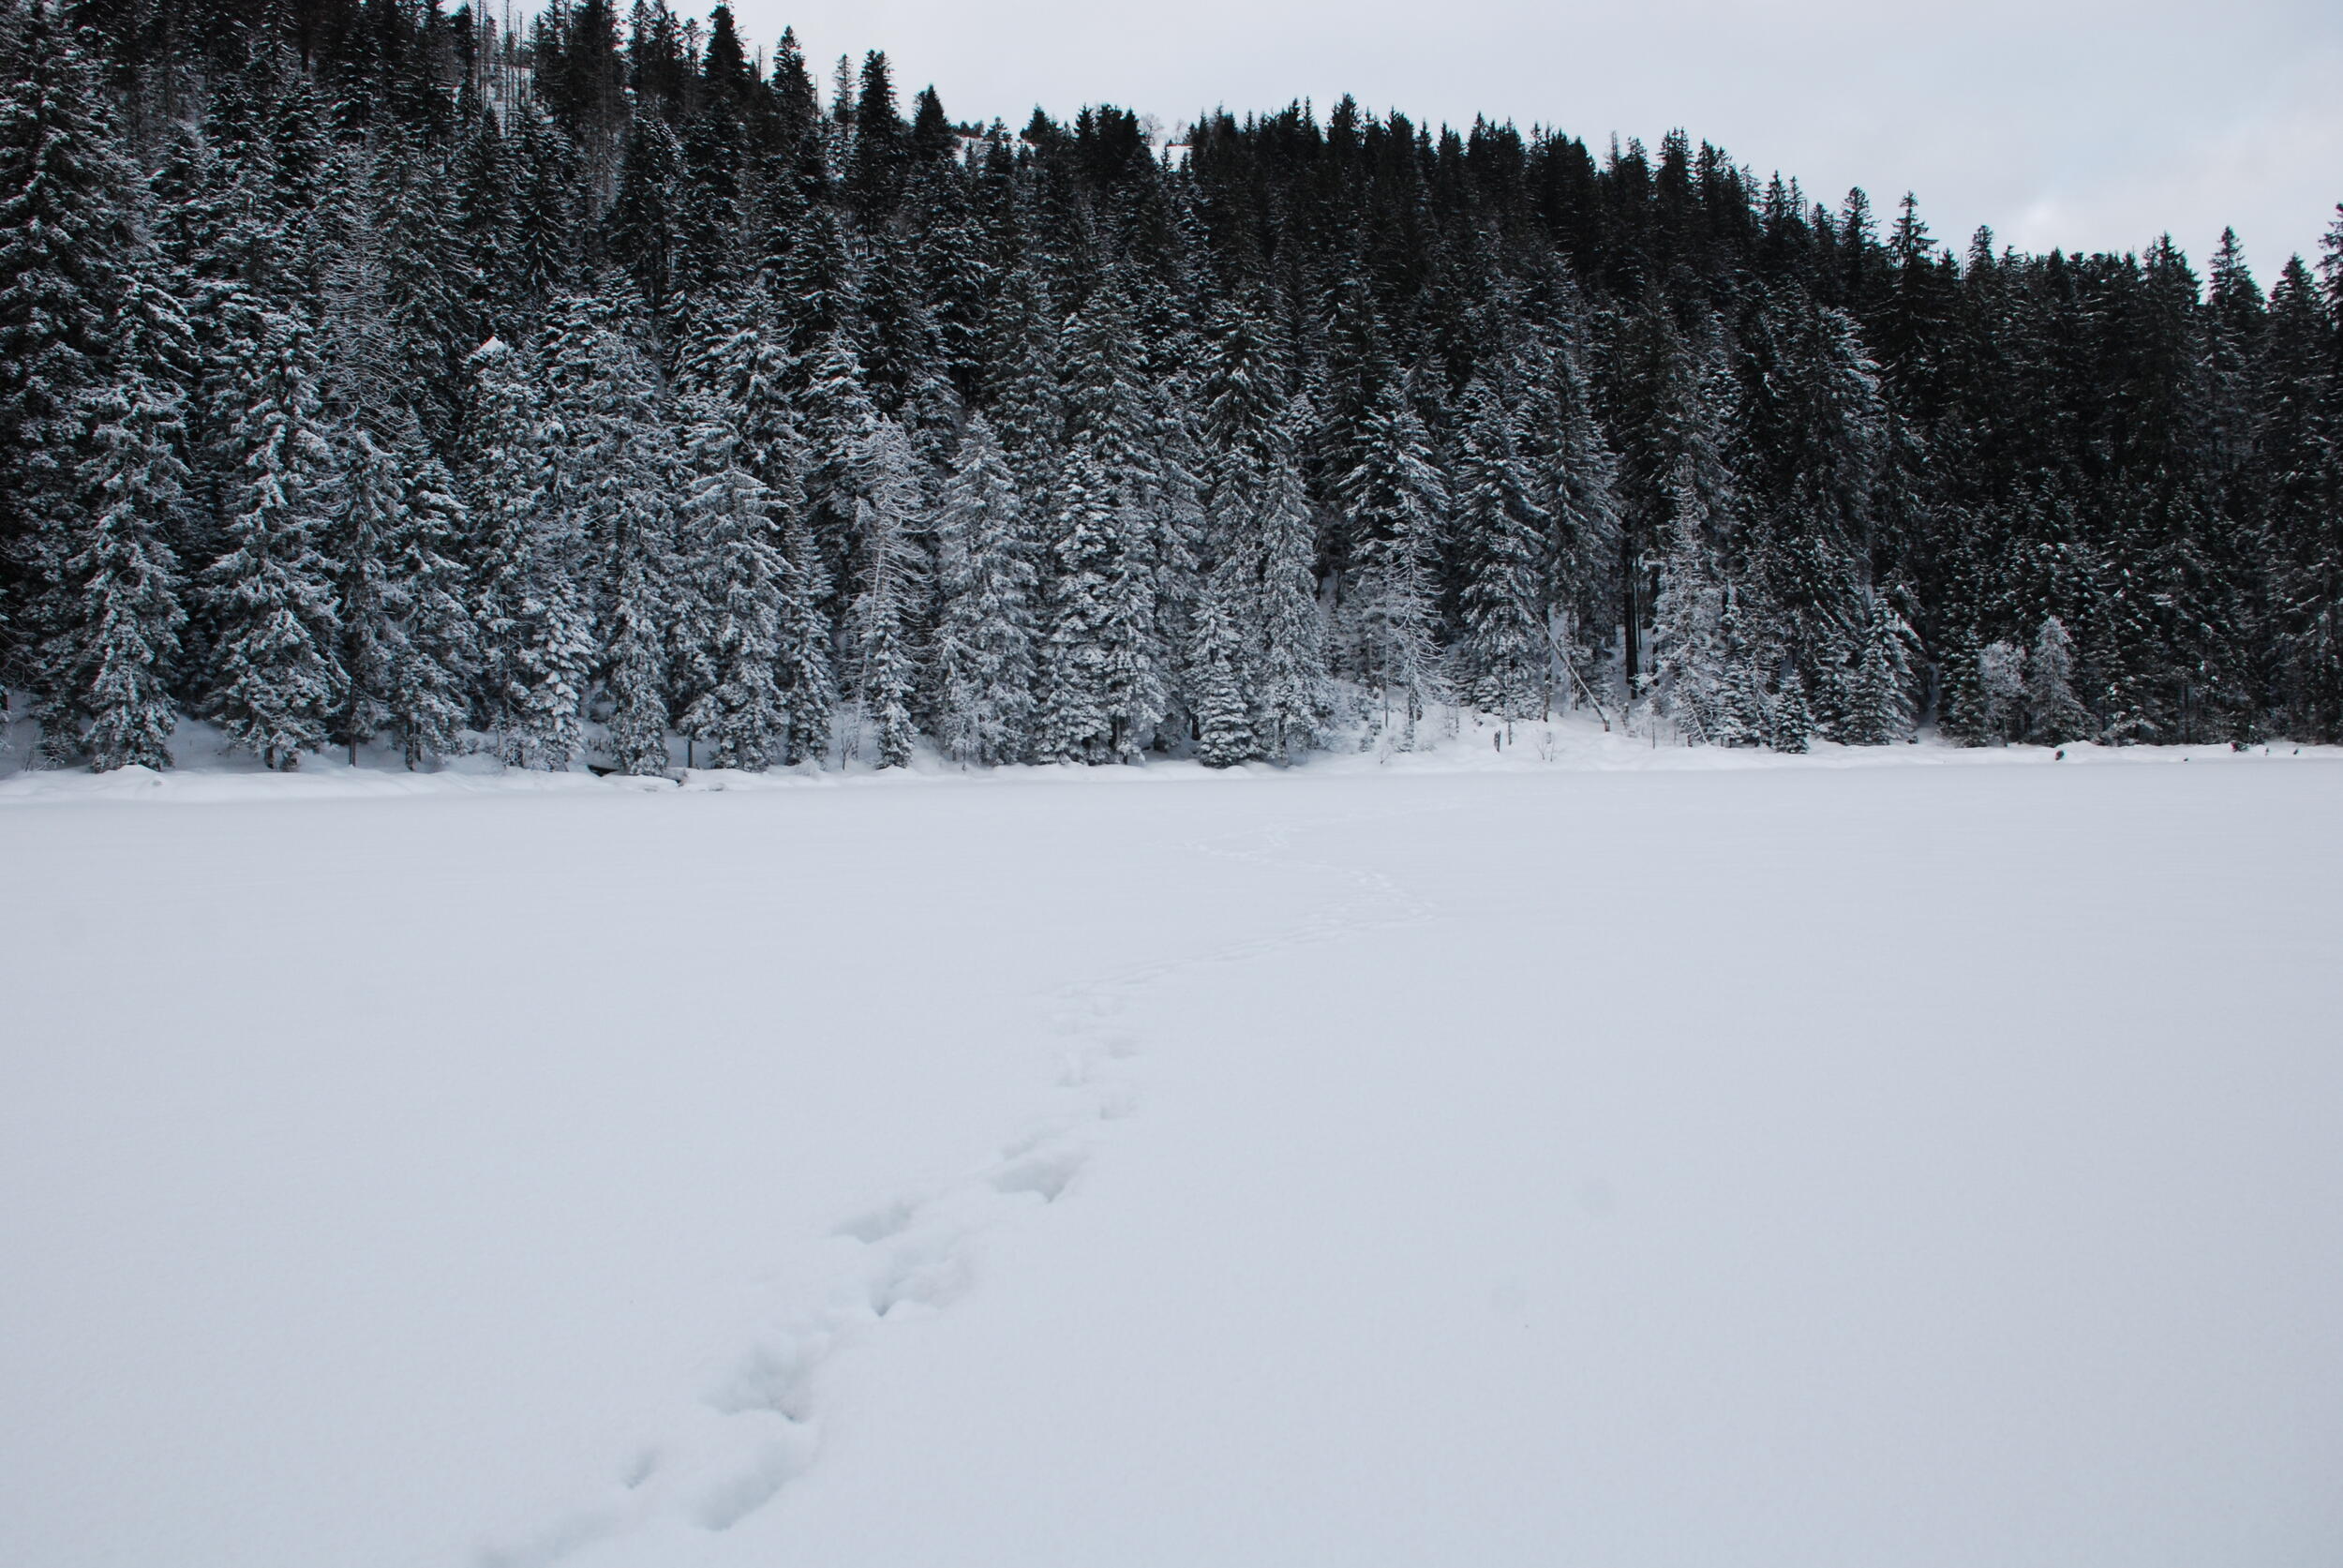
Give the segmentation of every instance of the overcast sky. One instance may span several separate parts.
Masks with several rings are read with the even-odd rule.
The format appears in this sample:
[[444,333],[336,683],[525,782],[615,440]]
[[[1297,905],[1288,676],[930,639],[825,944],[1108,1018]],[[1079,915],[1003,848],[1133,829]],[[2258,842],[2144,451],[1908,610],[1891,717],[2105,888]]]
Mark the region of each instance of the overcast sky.
[[1580,135],[1600,154],[1614,132],[1655,143],[1672,126],[1718,143],[1763,175],[1779,169],[1830,203],[1859,183],[1884,213],[1909,187],[1934,232],[1959,247],[1979,222],[2023,248],[2139,249],[2168,229],[2201,267],[2224,224],[2235,225],[2265,288],[2291,251],[2311,254],[2343,195],[2343,0],[1953,0],[1923,7],[1890,0],[1748,4],[1683,0],[1654,7],[1464,0],[737,0],[743,33],[768,49],[784,23],[795,24],[825,88],[838,53],[885,48],[905,96],[932,81],[955,119],[1022,124],[1037,104],[1062,117],[1086,103],[1113,102],[1176,124],[1216,105],[1242,113],[1308,97],[1321,112],[1346,90],[1369,108],[1467,126],[1476,112]]

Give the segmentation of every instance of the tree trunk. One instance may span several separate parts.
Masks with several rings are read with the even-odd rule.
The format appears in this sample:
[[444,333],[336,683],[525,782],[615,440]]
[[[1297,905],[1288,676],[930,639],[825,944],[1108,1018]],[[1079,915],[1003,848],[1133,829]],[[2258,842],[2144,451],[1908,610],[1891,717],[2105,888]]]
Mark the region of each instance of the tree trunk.
[[1638,626],[1639,619],[1637,599],[1638,575],[1636,552],[1631,540],[1623,544],[1622,578],[1622,615],[1624,670],[1628,701],[1633,702],[1640,671],[1640,657]]

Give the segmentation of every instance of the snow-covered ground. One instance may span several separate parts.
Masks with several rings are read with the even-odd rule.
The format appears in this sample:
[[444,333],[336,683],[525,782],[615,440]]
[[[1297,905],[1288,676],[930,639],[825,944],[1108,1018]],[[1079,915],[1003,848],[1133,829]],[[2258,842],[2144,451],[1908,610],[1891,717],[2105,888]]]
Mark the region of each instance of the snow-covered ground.
[[1876,751],[1790,759],[1655,749],[1577,726],[1415,756],[1216,777],[1192,768],[654,784],[339,769],[0,780],[0,1562],[49,1568],[299,1568],[1323,1564],[2333,1565],[2343,1553],[2343,766],[2335,753]]

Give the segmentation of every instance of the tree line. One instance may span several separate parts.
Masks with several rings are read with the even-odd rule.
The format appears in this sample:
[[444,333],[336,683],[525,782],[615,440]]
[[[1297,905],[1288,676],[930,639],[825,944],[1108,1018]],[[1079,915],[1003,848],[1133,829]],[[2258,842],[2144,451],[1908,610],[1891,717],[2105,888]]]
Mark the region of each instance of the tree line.
[[1884,220],[1859,189],[1831,206],[1675,132],[1654,150],[1488,122],[1435,131],[1354,104],[1200,117],[1172,147],[1121,108],[986,126],[952,122],[931,87],[903,114],[885,55],[841,62],[825,94],[791,35],[752,52],[721,5],[704,25],[652,1],[561,0],[518,27],[425,0],[0,0],[0,681],[47,766],[167,766],[173,728],[192,713],[275,769],[326,748],[392,743],[412,767],[472,749],[530,768],[772,767],[855,754],[900,766],[923,739],[961,762],[1286,759],[1361,731],[1404,747],[1456,704],[1514,719],[1581,703],[1625,707],[1699,744],[1894,743],[1928,723],[1961,741],[2343,739],[2343,222],[2264,291],[2228,235],[2201,280],[2168,237],[2137,255],[2022,255],[1980,230],[1959,256],[1931,235],[1911,196]]

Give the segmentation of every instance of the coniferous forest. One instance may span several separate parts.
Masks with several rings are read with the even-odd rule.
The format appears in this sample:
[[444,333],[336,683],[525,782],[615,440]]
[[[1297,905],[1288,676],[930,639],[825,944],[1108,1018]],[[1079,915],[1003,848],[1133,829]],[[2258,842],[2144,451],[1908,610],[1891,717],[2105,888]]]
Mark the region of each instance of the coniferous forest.
[[1135,114],[1106,106],[1011,128],[954,122],[932,89],[903,106],[882,53],[817,81],[787,33],[767,55],[730,19],[565,0],[518,26],[428,0],[0,0],[0,677],[45,766],[162,766],[187,715],[276,769],[323,749],[391,744],[413,766],[470,750],[545,768],[907,761],[923,739],[960,762],[1283,759],[1361,732],[1404,747],[1455,704],[1511,718],[1597,704],[1695,744],[1896,743],[1928,724],[1962,742],[2343,739],[2343,224],[2263,290],[2230,238],[2199,273],[2168,239],[2137,255],[2032,255],[1932,236],[1915,202],[1821,201],[1677,132],[1652,150],[1490,123],[1437,131],[1356,107],[1201,117],[1168,148]]

